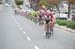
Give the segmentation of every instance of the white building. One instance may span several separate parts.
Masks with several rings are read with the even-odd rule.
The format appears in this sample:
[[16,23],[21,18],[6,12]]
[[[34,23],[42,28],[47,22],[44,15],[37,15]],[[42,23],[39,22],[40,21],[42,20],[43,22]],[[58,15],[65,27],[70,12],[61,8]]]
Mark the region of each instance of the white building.
[[68,5],[67,1],[62,1],[60,5],[59,6],[59,10],[62,12],[68,12]]
[[29,0],[24,0],[23,5],[23,9],[26,9],[27,7],[30,8],[30,5]]

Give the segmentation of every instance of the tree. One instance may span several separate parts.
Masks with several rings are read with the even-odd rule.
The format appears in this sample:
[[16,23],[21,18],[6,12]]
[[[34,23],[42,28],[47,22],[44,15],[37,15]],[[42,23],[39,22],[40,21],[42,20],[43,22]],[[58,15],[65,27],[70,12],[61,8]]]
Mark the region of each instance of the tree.
[[18,8],[20,8],[20,5],[23,5],[23,0],[15,0],[15,2]]
[[23,5],[23,0],[15,0],[17,6],[18,5]]
[[48,7],[51,6],[52,7],[56,6],[58,10],[58,8],[59,0],[40,0],[39,5],[41,5],[39,6],[44,5]]
[[70,18],[70,14],[71,8],[70,10],[71,6],[70,5],[74,3],[75,3],[75,0],[65,0],[68,1],[68,18]]
[[0,0],[0,4],[4,3],[3,2],[3,0]]
[[56,6],[56,7],[59,12],[59,15],[60,13],[59,6],[58,8],[59,2],[61,0],[48,0],[48,4],[51,5]]
[[51,4],[55,6],[56,6],[57,10],[58,8],[59,0],[48,0],[49,6]]
[[47,0],[40,0],[38,4],[40,6],[44,5],[44,6],[48,7],[48,5]]
[[59,5],[58,7],[60,0],[40,0],[39,4],[37,4],[41,6],[44,5],[48,8],[56,7],[60,15]]

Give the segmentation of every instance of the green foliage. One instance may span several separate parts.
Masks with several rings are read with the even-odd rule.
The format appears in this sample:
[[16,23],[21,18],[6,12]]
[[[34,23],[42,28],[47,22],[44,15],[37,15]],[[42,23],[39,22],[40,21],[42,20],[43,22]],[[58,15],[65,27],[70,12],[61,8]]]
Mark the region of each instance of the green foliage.
[[17,6],[18,5],[23,5],[23,0],[15,0]]
[[48,5],[47,0],[39,0],[41,1],[37,4],[40,6],[44,5],[44,6],[48,7],[49,3]]
[[65,0],[72,4],[75,3],[75,0]]
[[68,27],[74,29],[75,29],[75,21],[68,21],[67,26]]
[[68,28],[75,29],[75,21],[70,21],[58,19],[57,18],[56,22],[58,25],[67,26]]
[[66,25],[67,23],[67,21],[66,20],[62,20],[58,19],[57,21],[56,19],[56,23],[60,25]]
[[56,23],[59,24],[60,19],[58,19],[57,18]]
[[51,4],[47,5],[50,7],[54,7],[56,5]]

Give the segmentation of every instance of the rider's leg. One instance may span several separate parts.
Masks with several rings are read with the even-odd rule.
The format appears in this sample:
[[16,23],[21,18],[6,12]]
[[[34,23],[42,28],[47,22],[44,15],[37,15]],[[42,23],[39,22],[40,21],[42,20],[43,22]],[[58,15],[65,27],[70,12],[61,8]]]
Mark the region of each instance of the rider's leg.
[[56,23],[53,23],[52,26],[52,33],[54,29],[54,24]]
[[49,24],[50,35],[53,34],[53,27],[51,21]]
[[47,35],[49,31],[48,24],[45,24],[45,28],[46,34]]
[[45,24],[45,31],[47,32],[48,31],[47,24]]
[[54,23],[52,23],[51,26],[51,33],[53,36],[53,32],[54,30],[53,31],[54,25]]

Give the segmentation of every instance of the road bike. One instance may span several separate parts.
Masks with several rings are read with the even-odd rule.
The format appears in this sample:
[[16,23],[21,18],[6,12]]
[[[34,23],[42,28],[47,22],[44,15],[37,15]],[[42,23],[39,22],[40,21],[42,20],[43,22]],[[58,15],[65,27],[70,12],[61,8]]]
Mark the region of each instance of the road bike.
[[45,30],[46,28],[46,34],[45,35],[48,40],[53,34],[53,27],[50,21],[49,22],[48,24],[46,21],[45,27],[46,25]]

